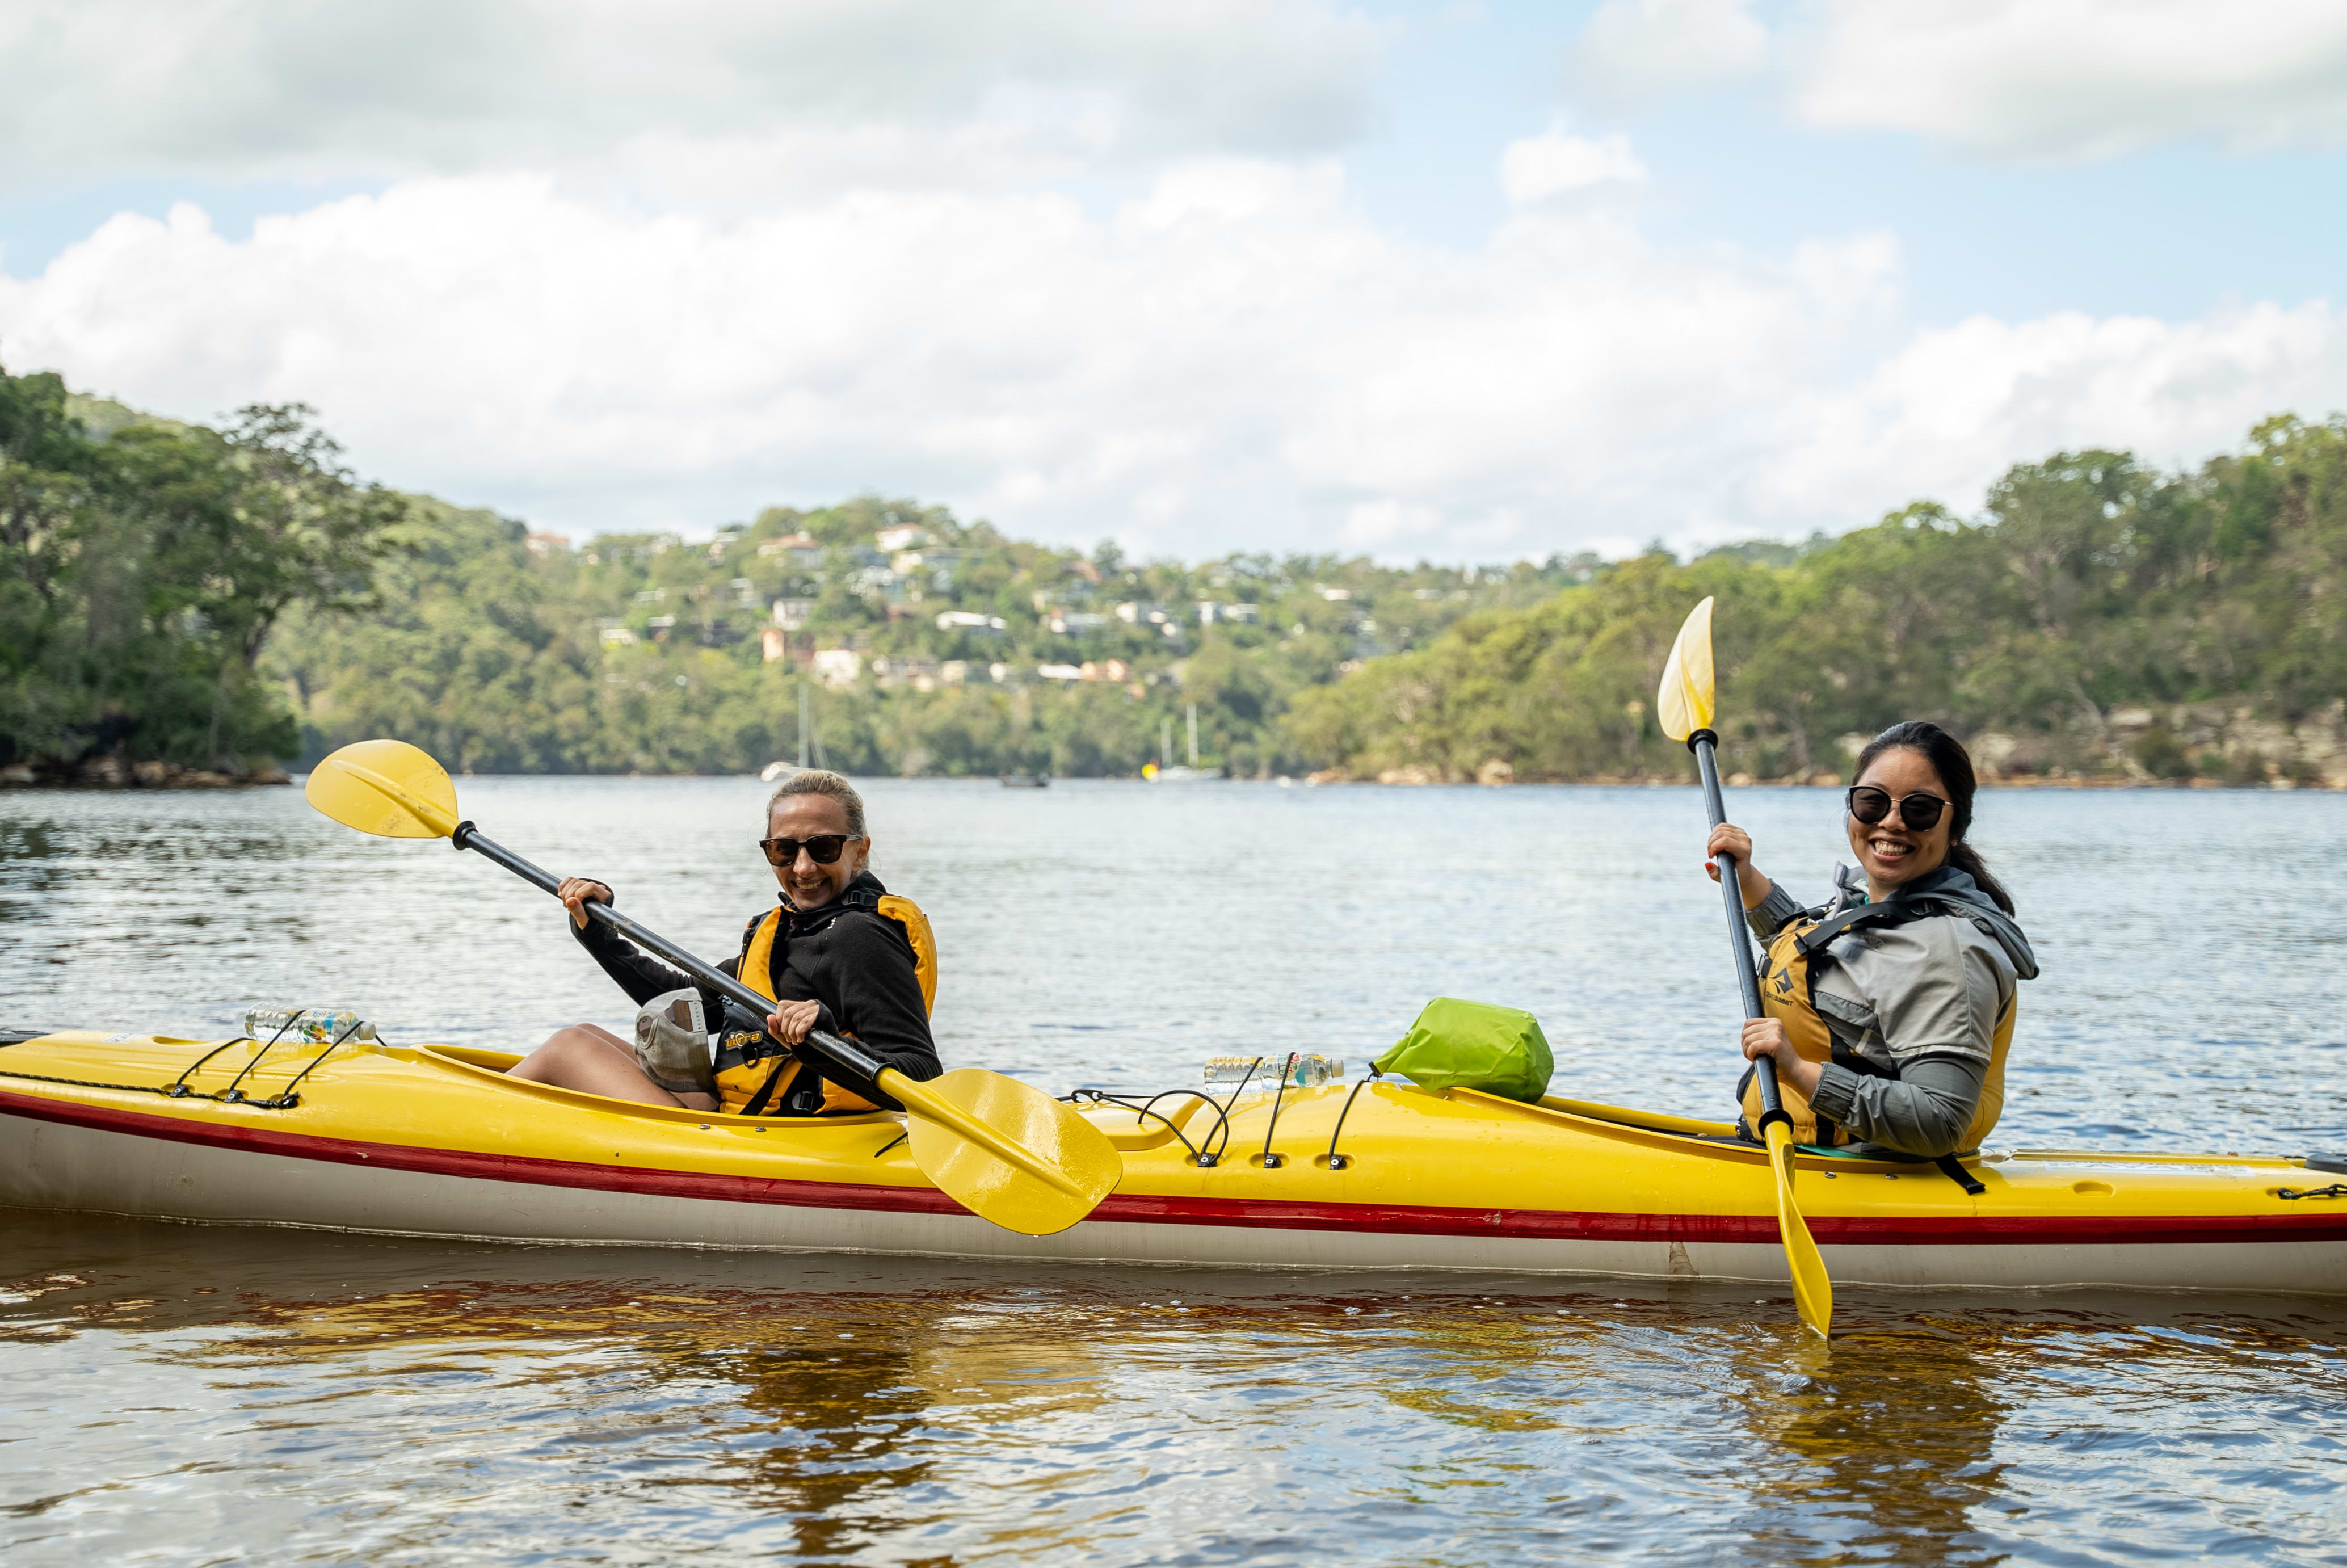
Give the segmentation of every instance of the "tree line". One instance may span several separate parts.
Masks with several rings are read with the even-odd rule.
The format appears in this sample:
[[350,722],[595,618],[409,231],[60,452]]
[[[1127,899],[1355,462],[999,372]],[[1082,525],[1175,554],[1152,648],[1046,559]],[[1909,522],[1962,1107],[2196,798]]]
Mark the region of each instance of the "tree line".
[[381,487],[360,484],[340,463],[340,450],[299,405],[246,407],[221,431],[154,420],[89,421],[56,374],[0,375],[0,764],[17,774],[87,768],[108,782],[191,773],[221,778],[245,775],[300,753],[302,738],[288,703],[257,668],[278,621],[296,605],[330,614],[357,614],[372,605],[374,564],[392,546],[404,503]]
[[777,507],[692,542],[668,532],[558,540],[513,519],[362,482],[303,407],[251,407],[213,431],[72,395],[56,375],[0,376],[0,764],[12,778],[140,782],[251,775],[370,735],[397,735],[472,772],[735,773],[798,754],[802,688],[813,714],[811,752],[853,773],[1124,774],[1183,756],[1185,712],[1197,707],[1203,760],[1245,776],[1290,773],[1406,782],[1682,779],[1687,764],[1650,713],[1658,668],[1688,607],[1714,595],[1726,765],[1760,779],[1840,778],[1859,739],[1901,717],[1932,717],[1966,736],[1992,776],[2345,784],[2347,422],[2263,421],[2240,451],[2167,474],[2120,452],[2071,452],[2011,469],[1971,519],[1923,502],[1844,535],[1606,563],[1587,556],[1490,568],[1396,567],[1333,556],[1137,561],[1018,540],[938,508],[868,496],[813,511]]
[[2347,418],[2317,425],[2279,415],[2255,426],[2245,448],[2178,475],[2155,471],[2123,451],[2071,452],[2011,468],[1973,520],[1922,502],[1850,533],[1797,547],[1732,547],[1686,563],[1652,552],[1528,610],[1465,617],[1432,645],[1368,665],[1349,679],[1302,694],[1287,723],[1296,747],[1356,776],[1465,779],[1498,762],[1516,779],[1685,778],[1684,752],[1659,733],[1650,709],[1659,670],[1686,610],[1713,594],[1724,764],[1762,779],[1840,777],[1863,738],[1902,718],[1932,718],[1969,739],[1985,774],[2005,778],[2347,785]]

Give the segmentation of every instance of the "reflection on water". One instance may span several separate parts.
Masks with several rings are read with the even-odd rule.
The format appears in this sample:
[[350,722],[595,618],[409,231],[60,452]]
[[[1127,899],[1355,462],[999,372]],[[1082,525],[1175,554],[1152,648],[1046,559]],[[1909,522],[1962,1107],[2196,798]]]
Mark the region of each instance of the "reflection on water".
[[373,1562],[764,1558],[818,1563],[1726,1561],[1794,1563],[2329,1560],[2347,1529],[2337,1478],[2347,1397],[2347,1317],[2293,1303],[1867,1296],[1844,1301],[1852,1333],[1826,1348],[1792,1329],[1788,1303],[1684,1284],[1556,1290],[1495,1277],[1215,1275],[617,1251],[472,1247],[12,1215],[0,1251],[0,1345],[12,1412],[0,1450],[0,1550],[9,1561]]
[[1918,1564],[1988,1563],[2001,1560],[2004,1550],[1973,1524],[1974,1512],[1993,1506],[2004,1474],[1994,1447],[2007,1409],[1994,1395],[1995,1378],[1962,1335],[1921,1317],[1895,1327],[1860,1328],[1830,1348],[1797,1339],[1780,1371],[1741,1378],[1734,1398],[1766,1448],[1754,1475],[1768,1497],[1768,1513],[1797,1511],[1807,1528],[1793,1532],[1762,1516],[1753,1529],[1767,1559],[1779,1562],[1882,1561]]
[[[1563,1286],[1508,1278],[1188,1273],[578,1249],[472,1247],[0,1214],[0,1553],[16,1563],[786,1561],[853,1563],[1765,1562],[1784,1563],[2343,1560],[2347,1305],[1844,1294],[1830,1349],[1800,1336],[1788,1301],[1688,1283]],[[1187,1083],[1204,1057],[1235,1049],[1374,1055],[1437,993],[1525,1006],[1543,1019],[1567,1092],[1716,1115],[1733,1079],[1734,1013],[1691,791],[999,788],[882,780],[869,789],[881,875],[928,908],[946,948],[938,1025],[948,1056],[1062,1086]],[[539,896],[468,856],[354,835],[310,814],[291,790],[211,795],[0,795],[0,1021],[224,1031],[256,1000],[355,1005],[393,1038],[517,1047],[576,1017],[624,1021],[622,1006]],[[2318,917],[2347,845],[2347,797],[2303,794],[2014,795],[1983,797],[1981,836],[2020,898],[2047,975],[2024,991],[2001,1143],[2347,1148],[2347,922]],[[465,780],[467,814],[549,867],[604,874],[639,918],[714,954],[772,892],[746,843],[763,790],[747,780]],[[1819,889],[1838,850],[1829,792],[1749,791],[1737,800],[1772,870]]]

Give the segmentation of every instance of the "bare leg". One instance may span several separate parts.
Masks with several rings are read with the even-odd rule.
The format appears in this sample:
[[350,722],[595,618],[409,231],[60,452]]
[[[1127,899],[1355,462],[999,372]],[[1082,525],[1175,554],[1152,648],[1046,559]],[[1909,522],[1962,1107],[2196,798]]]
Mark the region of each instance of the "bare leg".
[[718,1102],[708,1094],[673,1094],[651,1081],[638,1065],[632,1046],[607,1030],[592,1024],[579,1024],[558,1030],[542,1045],[507,1072],[512,1077],[623,1100],[703,1111],[715,1111]]

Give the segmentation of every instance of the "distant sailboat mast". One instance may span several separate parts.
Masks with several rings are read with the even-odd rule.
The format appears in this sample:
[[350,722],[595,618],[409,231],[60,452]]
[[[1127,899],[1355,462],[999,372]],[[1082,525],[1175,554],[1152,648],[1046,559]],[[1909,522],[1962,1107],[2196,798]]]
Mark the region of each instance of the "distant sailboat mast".
[[1222,768],[1204,768],[1200,765],[1197,704],[1190,702],[1186,706],[1185,718],[1188,762],[1186,765],[1173,764],[1168,760],[1173,751],[1171,717],[1161,717],[1159,759],[1144,769],[1144,776],[1158,784],[1185,784],[1222,778],[1224,774]]

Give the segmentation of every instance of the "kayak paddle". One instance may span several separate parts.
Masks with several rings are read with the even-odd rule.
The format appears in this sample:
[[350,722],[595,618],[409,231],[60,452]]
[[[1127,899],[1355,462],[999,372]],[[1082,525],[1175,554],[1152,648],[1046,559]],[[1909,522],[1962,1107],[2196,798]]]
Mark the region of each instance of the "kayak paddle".
[[[1691,612],[1679,631],[1665,664],[1657,702],[1657,721],[1671,739],[1686,742],[1697,762],[1711,824],[1717,828],[1726,820],[1715,753],[1717,737],[1713,730],[1715,674],[1711,639],[1712,598],[1706,598]],[[1752,1062],[1763,1111],[1760,1125],[1775,1182],[1780,1235],[1788,1258],[1797,1307],[1804,1323],[1820,1336],[1829,1336],[1833,1288],[1819,1249],[1798,1206],[1793,1189],[1794,1160],[1790,1118],[1783,1110],[1774,1060],[1765,1055]],[[1747,1020],[1765,1017],[1754,968],[1735,858],[1724,853],[1717,857],[1729,927],[1734,965]]]
[[[904,1104],[909,1113],[909,1152],[927,1178],[973,1213],[1015,1233],[1040,1235],[1062,1231],[1086,1216],[1122,1177],[1122,1158],[1104,1134],[1070,1106],[1015,1080],[983,1070],[963,1069],[923,1083],[879,1061],[853,1041],[816,1030],[796,1050],[835,1072],[872,1083]],[[344,825],[379,836],[449,839],[458,850],[473,850],[551,895],[559,879],[483,835],[459,815],[450,776],[427,753],[401,741],[375,740],[346,745],[318,764],[304,792],[311,805]],[[775,1003],[602,903],[587,903],[588,916],[682,968],[695,981],[765,1018]]]

